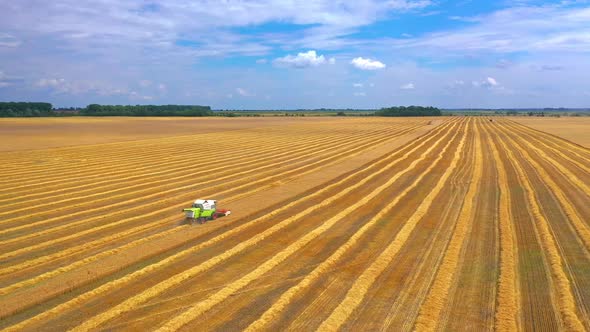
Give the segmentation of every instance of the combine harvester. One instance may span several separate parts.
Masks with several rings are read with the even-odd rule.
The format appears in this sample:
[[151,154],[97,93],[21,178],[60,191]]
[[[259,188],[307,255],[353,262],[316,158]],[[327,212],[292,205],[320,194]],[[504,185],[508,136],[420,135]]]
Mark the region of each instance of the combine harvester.
[[218,218],[230,215],[231,211],[223,209],[216,209],[216,200],[209,200],[197,199],[193,204],[191,208],[183,209],[186,217],[186,222],[191,224],[196,220],[199,224],[203,224],[210,220],[215,220]]

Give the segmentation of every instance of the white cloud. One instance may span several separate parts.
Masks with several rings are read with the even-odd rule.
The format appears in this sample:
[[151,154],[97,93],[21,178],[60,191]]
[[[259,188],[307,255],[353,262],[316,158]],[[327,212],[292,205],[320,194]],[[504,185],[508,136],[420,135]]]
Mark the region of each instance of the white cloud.
[[472,81],[472,85],[475,87],[493,88],[499,86],[499,84],[496,79],[491,77],[487,77],[485,80],[481,81]]
[[410,90],[415,89],[415,85],[412,83],[408,83],[403,85],[402,86],[401,84],[400,89],[405,90]]
[[366,93],[364,92],[356,92],[352,95],[359,97],[365,97],[366,95]]
[[167,86],[164,84],[160,83],[158,86],[158,90],[162,92],[166,92],[167,90]]
[[247,97],[251,97],[255,95],[251,93],[246,90],[246,89],[238,87],[237,89],[236,87],[236,91],[240,96]]
[[362,88],[364,86],[363,83],[355,83],[354,82],[353,87],[358,88]]
[[310,50],[306,52],[299,53],[295,56],[291,55],[288,55],[284,57],[278,58],[273,61],[274,64],[281,67],[285,67],[302,68],[313,67],[325,64],[334,64],[336,59],[331,58],[327,61],[323,54],[318,56],[315,50]]
[[377,70],[385,68],[386,66],[385,64],[381,62],[376,60],[366,59],[362,57],[357,57],[357,58],[352,59],[351,64],[357,68],[363,70]]
[[139,83],[140,86],[143,87],[148,87],[153,83],[149,80],[140,80]]
[[464,28],[432,32],[413,39],[396,39],[391,44],[396,48],[419,52],[423,56],[427,53],[451,55],[455,54],[464,55],[466,51],[472,54],[486,52],[497,54],[516,52],[560,52],[587,53],[590,48],[590,7],[583,8],[575,6],[569,7],[564,2],[560,5],[536,6],[525,4],[474,17],[450,17],[471,23]]
[[54,78],[50,79],[46,78],[40,78],[35,84],[35,86],[43,88],[50,87],[56,88],[59,87],[65,87],[66,84],[65,79],[62,78],[58,79]]
[[260,59],[256,60],[256,63],[259,64],[265,64],[269,61],[268,60],[263,58],[264,59]]
[[47,89],[53,94],[77,95],[92,94],[103,96],[126,96],[135,99],[149,99],[154,97],[148,96],[144,96],[135,91],[130,91],[125,88],[119,88],[113,87],[103,82],[87,81],[72,81],[61,78],[41,78],[34,83],[34,86],[41,89]]

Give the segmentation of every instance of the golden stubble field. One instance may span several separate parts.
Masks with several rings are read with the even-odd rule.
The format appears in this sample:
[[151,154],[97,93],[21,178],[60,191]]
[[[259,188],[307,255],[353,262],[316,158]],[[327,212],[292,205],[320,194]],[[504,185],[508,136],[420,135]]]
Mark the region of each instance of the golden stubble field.
[[[231,330],[336,330],[359,331],[388,330],[502,330],[590,330],[590,150],[575,143],[505,118],[458,117],[435,119],[416,118],[394,119],[372,118],[140,119],[118,118],[101,119],[1,120],[0,235],[0,328],[10,331],[158,330],[162,331]],[[184,225],[181,210],[197,198],[218,198],[220,207],[232,209],[232,215],[204,225]]]

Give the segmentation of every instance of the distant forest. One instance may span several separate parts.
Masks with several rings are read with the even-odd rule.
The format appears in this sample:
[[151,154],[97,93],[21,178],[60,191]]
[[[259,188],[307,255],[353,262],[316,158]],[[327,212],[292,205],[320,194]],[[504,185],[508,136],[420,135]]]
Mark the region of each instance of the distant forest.
[[410,106],[408,107],[402,106],[398,107],[383,108],[375,112],[375,116],[396,117],[400,117],[423,116],[441,116],[442,114],[441,110],[437,108],[433,107]]
[[189,116],[193,117],[210,116],[214,115],[209,106],[187,105],[163,105],[159,106],[153,105],[138,105],[134,106],[128,105],[106,105],[92,104],[79,111],[80,115],[93,116]]
[[56,115],[53,111],[52,104],[48,103],[38,102],[0,102],[0,117],[43,117]]
[[214,115],[209,106],[187,105],[120,105],[105,105],[93,104],[89,105],[85,108],[75,109],[62,109],[54,110],[51,103],[25,102],[0,102],[0,117],[39,117],[62,116],[189,116],[193,117],[208,116]]

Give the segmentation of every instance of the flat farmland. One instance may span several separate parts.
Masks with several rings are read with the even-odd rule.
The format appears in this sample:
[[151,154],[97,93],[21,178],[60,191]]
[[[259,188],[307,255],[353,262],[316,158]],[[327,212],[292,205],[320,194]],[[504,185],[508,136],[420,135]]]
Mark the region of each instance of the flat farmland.
[[[81,119],[55,119],[54,127],[22,120],[0,123],[1,129],[17,126],[27,132],[13,141],[2,131],[0,191],[0,330],[60,331],[175,330],[251,331],[314,330],[332,331],[479,330],[590,330],[590,150],[573,142],[505,118],[461,117],[435,118],[334,118],[191,119],[189,123],[168,119],[92,119],[83,119],[84,127],[61,122]],[[233,215],[202,225],[185,225],[181,211],[197,198],[218,198],[220,207],[231,209]],[[76,142],[78,128],[82,128],[86,138]],[[71,129],[60,136],[60,125]]]
[[513,119],[519,123],[526,125],[532,128],[556,135],[588,148],[590,148],[590,117],[562,117],[558,118],[552,117],[514,117]]

